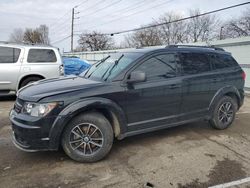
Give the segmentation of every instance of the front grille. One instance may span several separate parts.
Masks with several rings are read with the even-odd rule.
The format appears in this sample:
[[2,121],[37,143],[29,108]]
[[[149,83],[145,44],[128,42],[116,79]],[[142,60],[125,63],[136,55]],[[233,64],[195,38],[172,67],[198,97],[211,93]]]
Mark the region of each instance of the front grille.
[[24,102],[19,99],[17,99],[14,105],[14,110],[18,113],[20,113],[22,109],[23,103]]

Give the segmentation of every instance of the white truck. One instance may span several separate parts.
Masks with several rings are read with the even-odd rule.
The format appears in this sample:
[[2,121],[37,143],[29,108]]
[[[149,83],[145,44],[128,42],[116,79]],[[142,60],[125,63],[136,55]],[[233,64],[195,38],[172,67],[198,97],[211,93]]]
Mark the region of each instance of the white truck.
[[55,78],[60,76],[64,74],[64,71],[61,56],[59,51],[57,48],[49,46],[31,45],[21,44],[17,44],[5,42],[0,42],[0,95],[9,93],[14,91],[15,92],[22,87],[28,84],[42,79]]

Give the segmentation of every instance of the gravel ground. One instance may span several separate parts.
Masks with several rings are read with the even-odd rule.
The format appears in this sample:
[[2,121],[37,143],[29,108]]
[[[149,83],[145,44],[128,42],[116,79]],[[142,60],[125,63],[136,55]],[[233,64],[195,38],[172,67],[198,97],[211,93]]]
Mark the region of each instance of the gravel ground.
[[[73,187],[121,187],[158,187],[162,188],[175,187],[179,188],[194,187],[202,188],[245,178],[250,176],[250,98],[245,98],[245,104],[238,113],[235,121],[229,129],[221,131],[215,130],[210,127],[207,122],[198,122],[147,134],[127,138],[121,141],[115,141],[112,149],[109,155],[103,160],[99,162],[90,164],[83,164],[72,161],[65,155],[63,151],[53,152],[46,152],[28,153],[20,151],[12,144],[10,135],[11,131],[8,115],[9,111],[13,105],[15,97],[2,97],[0,103],[0,187],[6,188],[13,187],[47,187],[51,188],[56,187],[64,188]],[[236,187],[250,187],[250,183],[246,183]]]

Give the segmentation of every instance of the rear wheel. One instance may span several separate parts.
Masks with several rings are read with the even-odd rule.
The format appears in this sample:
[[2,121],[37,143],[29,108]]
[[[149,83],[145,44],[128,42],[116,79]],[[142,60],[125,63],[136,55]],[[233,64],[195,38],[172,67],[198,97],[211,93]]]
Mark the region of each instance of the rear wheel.
[[25,79],[21,82],[20,87],[21,88],[27,85],[40,80],[43,78],[36,76],[32,76],[30,77],[29,77]]
[[221,98],[214,110],[212,119],[210,121],[211,126],[216,129],[222,130],[228,128],[233,122],[235,118],[235,115],[237,111],[238,107],[237,103],[234,98],[227,96],[225,96]]
[[71,158],[79,162],[95,162],[105,157],[109,152],[112,146],[113,142],[113,131],[109,121],[101,114],[94,112],[90,112],[92,113],[87,113],[76,117],[70,122],[64,131],[62,137],[62,146],[66,154]]

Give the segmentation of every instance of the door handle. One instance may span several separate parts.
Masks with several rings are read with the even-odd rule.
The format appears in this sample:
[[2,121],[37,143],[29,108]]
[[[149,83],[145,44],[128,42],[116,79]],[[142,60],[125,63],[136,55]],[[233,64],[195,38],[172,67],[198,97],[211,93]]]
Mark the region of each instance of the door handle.
[[171,89],[180,88],[181,86],[181,84],[172,84],[167,88]]

